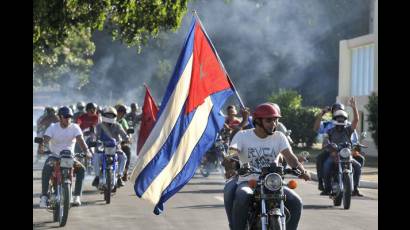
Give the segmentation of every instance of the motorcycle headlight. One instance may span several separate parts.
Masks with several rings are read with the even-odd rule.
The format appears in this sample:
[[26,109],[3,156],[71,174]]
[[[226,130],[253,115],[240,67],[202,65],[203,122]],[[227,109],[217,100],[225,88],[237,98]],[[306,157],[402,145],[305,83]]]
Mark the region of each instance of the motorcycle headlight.
[[280,189],[282,185],[282,179],[280,175],[276,173],[269,173],[265,178],[265,183],[264,183],[266,188],[272,191],[276,191]]
[[344,158],[348,158],[351,154],[351,150],[348,148],[345,148],[341,149],[339,153],[340,155],[340,157]]

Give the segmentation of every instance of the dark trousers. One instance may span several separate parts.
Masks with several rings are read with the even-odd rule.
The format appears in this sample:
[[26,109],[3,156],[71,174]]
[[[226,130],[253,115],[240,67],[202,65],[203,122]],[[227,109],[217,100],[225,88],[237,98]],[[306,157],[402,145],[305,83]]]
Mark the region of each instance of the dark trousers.
[[316,167],[317,171],[318,183],[323,185],[323,165],[325,161],[328,157],[329,156],[329,152],[327,151],[323,151],[323,152],[319,154],[316,158]]

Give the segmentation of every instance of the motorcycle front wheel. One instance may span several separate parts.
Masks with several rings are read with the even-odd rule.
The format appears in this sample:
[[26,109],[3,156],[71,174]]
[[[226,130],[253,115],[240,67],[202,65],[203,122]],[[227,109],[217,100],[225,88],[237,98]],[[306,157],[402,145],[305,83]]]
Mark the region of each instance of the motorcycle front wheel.
[[351,184],[351,177],[346,173],[344,173],[342,179],[344,188],[343,197],[343,205],[344,209],[348,209],[350,208],[351,200],[352,189]]
[[62,227],[66,225],[66,222],[68,218],[68,216],[70,205],[70,196],[71,186],[69,183],[65,183],[60,187],[62,187],[59,203],[59,226]]
[[280,230],[284,229],[282,228],[283,224],[282,226],[282,221],[280,217],[281,216],[269,216],[269,222],[268,229],[271,230]]
[[112,173],[111,169],[107,169],[106,172],[106,186],[104,192],[104,198],[106,202],[106,204],[110,204],[111,197],[112,181]]

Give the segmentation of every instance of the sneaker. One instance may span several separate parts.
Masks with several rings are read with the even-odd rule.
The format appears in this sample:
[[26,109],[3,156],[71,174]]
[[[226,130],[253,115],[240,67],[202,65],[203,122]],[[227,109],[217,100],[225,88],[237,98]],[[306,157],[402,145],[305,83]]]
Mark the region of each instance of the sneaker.
[[354,189],[356,190],[353,190],[352,195],[353,196],[363,197],[364,195],[360,193],[358,189]]
[[124,186],[124,182],[122,180],[120,176],[117,181],[117,186],[120,187]]
[[39,207],[42,208],[46,208],[47,206],[48,197],[44,195],[42,197],[41,195]]
[[99,182],[99,176],[96,176],[93,181],[92,183],[92,187],[93,186],[98,188]]
[[73,196],[73,203],[72,201],[73,206],[80,206],[81,205],[80,196]]
[[124,177],[123,175],[122,179],[125,183],[128,179],[128,178],[127,174],[124,174]]

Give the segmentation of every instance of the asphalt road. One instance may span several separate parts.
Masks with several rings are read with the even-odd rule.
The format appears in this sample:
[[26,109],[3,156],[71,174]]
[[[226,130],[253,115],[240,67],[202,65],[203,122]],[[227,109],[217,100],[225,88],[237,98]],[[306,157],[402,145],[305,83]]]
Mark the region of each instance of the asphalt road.
[[[106,205],[102,195],[91,186],[92,176],[87,176],[85,180],[82,199],[82,207],[71,207],[65,229],[85,229],[89,230],[96,229],[100,230],[107,229],[173,229],[178,230],[189,229],[202,230],[200,229],[228,230],[228,224],[223,204],[223,192],[224,180],[216,171],[206,179],[197,173],[186,186],[169,200],[165,203],[165,212],[159,216],[153,214],[149,204],[137,197],[133,191],[132,183],[128,182],[125,187],[119,189],[112,199],[111,204]],[[295,191],[303,198],[304,208],[298,229],[305,230],[320,230],[330,229],[335,230],[378,229],[377,221],[378,211],[378,189],[361,189],[366,197],[358,198],[353,198],[350,210],[345,210],[340,207],[333,207],[331,200],[327,197],[318,195],[317,182],[298,180],[299,184]],[[33,164],[33,229],[47,229],[56,228],[58,224],[52,222],[52,213],[38,207],[40,192],[42,162]]]

